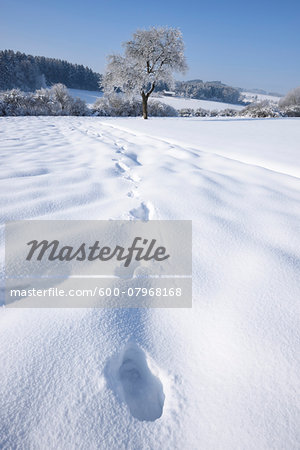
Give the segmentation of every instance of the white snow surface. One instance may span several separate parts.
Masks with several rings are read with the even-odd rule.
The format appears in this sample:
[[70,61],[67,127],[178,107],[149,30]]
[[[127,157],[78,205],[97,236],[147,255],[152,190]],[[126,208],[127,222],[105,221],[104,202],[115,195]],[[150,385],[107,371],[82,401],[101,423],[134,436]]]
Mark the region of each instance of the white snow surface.
[[213,110],[220,111],[225,109],[242,110],[245,106],[213,101],[188,98],[174,97],[160,96],[158,97],[151,97],[155,100],[158,100],[173,107],[178,110],[185,108],[190,108],[196,110],[200,108],[210,111]]
[[261,102],[265,100],[269,101],[271,103],[278,104],[278,103],[282,97],[265,94],[262,94],[250,92],[242,92],[240,93],[244,96],[244,100],[248,102]]
[[92,106],[96,101],[99,98],[103,96],[103,93],[99,91],[93,91],[74,89],[68,88],[68,91],[71,96],[75,98],[79,98],[87,103],[88,106]]
[[[299,235],[299,161],[300,119],[216,120],[175,118],[143,120],[139,118],[125,119],[89,117],[11,117],[0,119],[1,196],[0,201],[2,223],[16,219],[193,219],[193,309],[1,309],[0,314],[0,447],[7,449],[212,449],[299,449],[299,344],[300,340]],[[4,229],[1,225],[1,258],[4,259]]]

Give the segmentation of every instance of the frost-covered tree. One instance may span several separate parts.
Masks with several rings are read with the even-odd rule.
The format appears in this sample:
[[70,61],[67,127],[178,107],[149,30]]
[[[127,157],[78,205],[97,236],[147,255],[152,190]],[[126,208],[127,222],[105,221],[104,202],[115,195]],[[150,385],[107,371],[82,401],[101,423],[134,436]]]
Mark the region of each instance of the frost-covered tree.
[[286,96],[282,99],[280,100],[279,105],[283,107],[288,106],[300,106],[300,86],[296,88],[295,88],[288,92]]
[[60,104],[62,112],[64,112],[67,114],[72,99],[67,90],[66,86],[60,83],[56,84],[51,88],[52,94],[55,100],[56,101]]
[[108,58],[108,64],[104,78],[104,89],[107,94],[113,91],[120,90],[126,94],[133,96],[138,93],[142,96],[143,119],[148,119],[148,100],[157,83],[162,82],[172,84],[173,80],[172,75],[173,71],[184,73],[187,67],[184,54],[184,44],[180,30],[174,28],[162,27],[157,28],[153,27],[148,30],[137,30],[133,35],[132,40],[128,41],[123,44],[125,51],[124,56],[118,55],[110,55]]

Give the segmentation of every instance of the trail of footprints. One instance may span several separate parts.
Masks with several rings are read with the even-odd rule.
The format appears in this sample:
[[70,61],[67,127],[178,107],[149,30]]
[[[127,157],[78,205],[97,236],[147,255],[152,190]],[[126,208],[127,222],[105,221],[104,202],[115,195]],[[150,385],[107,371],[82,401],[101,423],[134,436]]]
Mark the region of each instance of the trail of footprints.
[[[154,421],[158,419],[162,416],[165,399],[162,382],[158,377],[153,374],[148,364],[146,353],[133,341],[127,343],[121,352],[113,358],[110,364],[110,375],[114,379],[113,386],[113,390],[117,390],[127,405],[132,416],[140,421]],[[138,166],[142,166],[136,154],[128,151],[126,146],[117,141],[115,144],[117,148],[116,153],[119,158],[113,158],[115,165],[116,172],[127,180],[132,184],[131,190],[127,194],[128,197],[135,199],[139,198],[139,194],[138,190],[141,179],[133,170]],[[129,212],[129,219],[136,220],[148,221],[154,216],[154,208],[151,203],[142,201],[138,207],[132,208]]]
[[[120,141],[113,141],[113,145],[117,148],[116,153],[117,157],[111,159],[115,164],[115,169],[116,173],[128,180],[132,185],[131,189],[127,192],[127,196],[133,199],[139,199],[140,196],[138,191],[141,178],[131,169],[142,165],[138,160],[137,154],[128,150],[126,143],[124,144]],[[141,201],[139,206],[131,209],[128,214],[130,220],[138,220],[147,221],[152,219],[154,215],[154,207],[151,202]],[[89,129],[85,129],[84,131],[77,129],[82,133],[94,138],[103,140],[104,142],[107,141],[101,133],[96,133]]]
[[[132,416],[140,421],[148,421],[152,422],[162,417],[165,400],[165,395],[163,385],[158,375],[153,373],[154,366],[151,366],[149,358],[143,349],[131,340],[115,355],[109,361],[106,367],[105,372],[108,384],[112,389],[126,404]],[[133,152],[128,150],[127,145],[115,140],[114,145],[116,148],[116,157],[112,158],[117,175],[124,177],[131,184],[130,189],[127,193],[127,196],[133,199],[138,199],[140,196],[138,191],[141,179],[134,169],[143,165],[139,161],[137,155]],[[154,206],[149,202],[141,201],[139,205],[129,210],[128,216],[132,220],[136,220],[149,221],[154,215]],[[89,135],[104,140],[101,134],[95,134],[87,130]]]
[[[125,146],[118,142],[114,143],[117,148],[116,153],[121,156],[118,158],[113,158],[113,161],[115,161],[115,166],[116,172],[133,184],[132,188],[127,194],[128,197],[133,198],[139,198],[138,190],[141,179],[132,169],[137,166],[143,166],[138,160],[137,155],[133,152],[128,152],[126,146]],[[139,206],[130,210],[129,215],[130,219],[135,220],[149,221],[153,217],[154,209],[150,202],[141,202]]]

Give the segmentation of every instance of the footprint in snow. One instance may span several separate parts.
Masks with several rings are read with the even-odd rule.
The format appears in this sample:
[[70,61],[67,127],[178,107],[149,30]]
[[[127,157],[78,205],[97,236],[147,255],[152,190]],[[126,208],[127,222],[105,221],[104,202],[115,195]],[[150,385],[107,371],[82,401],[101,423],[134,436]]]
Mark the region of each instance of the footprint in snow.
[[154,421],[162,416],[165,397],[163,390],[163,386],[159,378],[153,374],[149,367],[147,357],[144,351],[134,342],[129,342],[120,354],[115,356],[110,363],[109,370],[109,379],[117,392],[126,403],[133,417],[141,421]]
[[139,207],[132,209],[129,213],[132,219],[135,220],[139,220],[146,221],[150,220],[153,216],[153,208],[152,204],[148,203],[142,202]]
[[117,148],[116,153],[124,153],[124,152],[126,149],[126,147],[118,143],[115,144]]
[[120,161],[119,162],[115,164],[115,166],[117,170],[117,171],[122,173],[126,172],[131,169],[127,166],[127,165]]
[[131,160],[134,164],[139,166],[143,165],[138,161],[138,158],[136,154],[132,152],[128,152],[124,154],[127,158]]

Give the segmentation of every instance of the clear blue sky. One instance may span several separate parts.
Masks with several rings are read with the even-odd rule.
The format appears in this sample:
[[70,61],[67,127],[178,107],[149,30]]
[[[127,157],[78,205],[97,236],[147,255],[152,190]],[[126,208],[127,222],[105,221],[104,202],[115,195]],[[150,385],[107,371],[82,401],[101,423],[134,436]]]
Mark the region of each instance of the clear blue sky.
[[178,27],[182,30],[186,46],[186,55],[189,67],[188,74],[177,79],[199,78],[205,80],[220,80],[230,85],[249,88],[257,87],[270,91],[284,92],[300,84],[300,0],[250,0],[245,1],[227,0],[202,1],[152,0],[148,2],[133,0],[0,0],[0,49],[12,49],[35,55],[41,55],[60,58],[86,65],[99,72],[103,72],[107,54],[121,51],[121,42],[129,39],[132,32],[139,28],[147,28],[153,25],[165,25]]

